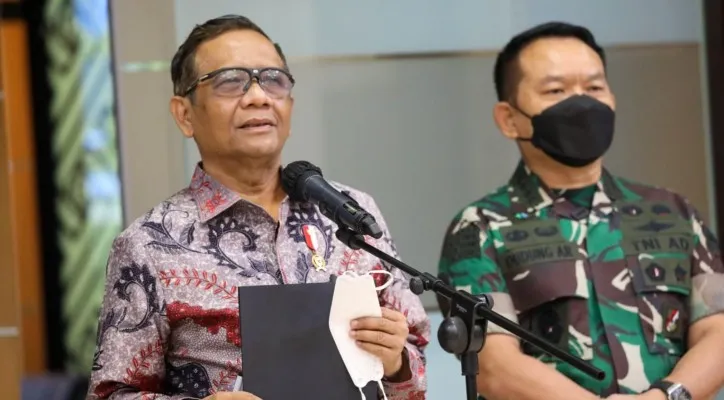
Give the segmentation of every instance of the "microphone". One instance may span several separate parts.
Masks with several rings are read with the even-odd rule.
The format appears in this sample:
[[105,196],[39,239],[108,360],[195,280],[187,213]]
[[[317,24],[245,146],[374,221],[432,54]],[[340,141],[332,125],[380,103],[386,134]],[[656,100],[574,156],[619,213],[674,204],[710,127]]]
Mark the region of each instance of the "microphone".
[[324,179],[320,168],[306,161],[296,161],[286,165],[281,174],[282,188],[293,201],[303,201],[312,203],[318,206],[322,214],[336,223],[360,234],[367,235],[379,239],[383,232],[372,215],[360,207],[358,203],[349,196],[335,189]]

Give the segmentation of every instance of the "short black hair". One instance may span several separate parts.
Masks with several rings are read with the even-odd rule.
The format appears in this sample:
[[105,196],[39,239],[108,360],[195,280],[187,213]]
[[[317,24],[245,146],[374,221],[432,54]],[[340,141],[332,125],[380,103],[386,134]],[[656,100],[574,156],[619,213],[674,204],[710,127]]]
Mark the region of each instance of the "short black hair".
[[521,73],[518,62],[520,53],[528,46],[538,39],[555,37],[562,38],[574,38],[578,39],[587,45],[599,55],[605,68],[606,64],[605,53],[601,46],[597,43],[594,36],[588,28],[563,22],[548,22],[533,27],[514,36],[505,46],[497,57],[494,69],[494,80],[498,101],[510,101],[514,96],[521,78]]
[[248,18],[244,16],[230,14],[215,18],[207,21],[200,25],[196,25],[185,40],[178,49],[173,58],[171,64],[171,77],[173,84],[173,90],[175,95],[183,96],[188,88],[197,78],[198,71],[196,71],[195,55],[197,50],[202,44],[219,36],[227,32],[237,30],[250,30],[260,34],[272,42],[276,50],[283,62],[285,69],[288,69],[287,62],[281,47],[270,39],[268,35],[256,24]]

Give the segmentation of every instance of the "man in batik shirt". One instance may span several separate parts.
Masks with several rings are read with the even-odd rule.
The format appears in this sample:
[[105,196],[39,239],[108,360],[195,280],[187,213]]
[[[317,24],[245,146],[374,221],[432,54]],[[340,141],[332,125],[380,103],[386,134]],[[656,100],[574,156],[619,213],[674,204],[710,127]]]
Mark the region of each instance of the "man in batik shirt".
[[[281,152],[290,130],[293,80],[280,47],[274,44],[258,26],[242,16],[225,16],[195,27],[172,61],[171,71],[174,89],[170,110],[184,135],[196,141],[202,158],[190,185],[136,220],[115,240],[110,256],[89,397],[96,399],[257,399],[252,393],[230,392],[242,367],[237,286],[328,282],[331,274],[389,268],[370,255],[347,248],[332,235],[336,227],[311,204],[289,201],[280,184]],[[429,338],[429,323],[419,298],[409,290],[407,279],[392,268],[393,284],[379,294],[383,310],[382,318],[364,318],[350,330],[361,347],[379,356],[384,365],[384,389],[390,399],[423,399],[426,388],[424,350]],[[371,244],[395,256],[394,246],[378,207],[369,195],[347,187],[341,187],[376,218],[385,235]]]
[[519,340],[494,324],[489,324],[489,335],[479,358],[481,367],[477,390],[488,399],[533,399],[582,400],[603,397],[672,400],[707,399],[724,383],[724,269],[716,240],[693,207],[681,195],[614,176],[603,168],[601,159],[613,140],[615,100],[606,80],[604,52],[587,29],[563,23],[547,23],[531,29],[513,38],[500,54],[494,70],[499,102],[494,109],[495,121],[505,137],[517,141],[523,159],[507,185],[462,209],[448,228],[440,263],[440,274],[451,279],[457,288],[493,296],[496,311],[607,373],[601,382],[529,345],[520,346]]

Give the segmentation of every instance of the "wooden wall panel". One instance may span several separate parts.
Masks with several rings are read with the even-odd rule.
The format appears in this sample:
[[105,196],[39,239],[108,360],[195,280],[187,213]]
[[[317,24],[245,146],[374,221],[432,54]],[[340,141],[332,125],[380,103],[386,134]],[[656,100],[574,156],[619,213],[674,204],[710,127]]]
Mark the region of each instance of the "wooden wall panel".
[[[19,372],[25,374],[41,373],[46,369],[44,312],[43,308],[42,271],[40,261],[41,244],[39,240],[34,143],[32,125],[31,94],[26,24],[21,18],[0,20],[0,69],[2,73],[2,122],[0,138],[0,208],[0,255],[4,276],[12,276],[14,279],[3,279],[1,285],[15,287],[9,288],[0,288],[0,293],[8,297],[6,302],[0,301],[0,317],[4,318],[0,326],[18,326],[22,341],[22,354],[18,365],[23,367]],[[0,351],[0,355],[13,353]]]
[[[22,345],[19,333],[20,322],[19,301],[17,291],[18,282],[13,260],[14,259],[13,238],[10,221],[10,205],[8,159],[7,142],[6,138],[7,134],[5,112],[5,95],[3,81],[3,68],[0,68],[0,276],[4,277],[0,281],[0,353],[3,357],[0,361],[0,393],[3,398],[20,399],[20,382],[22,371],[22,358],[18,350]],[[0,66],[4,57],[4,50],[3,41],[0,39]],[[3,25],[0,20],[0,35],[2,35]]]
[[[5,80],[7,76],[3,61],[7,56],[7,47],[4,39],[5,23],[0,19],[0,275],[4,279],[0,279],[0,353],[2,357],[0,364],[0,393],[3,398],[14,399],[20,399],[21,393],[20,386],[23,364],[22,357],[19,350],[23,345],[19,334],[20,328],[20,319],[17,276],[14,260],[13,235],[10,220],[11,216],[9,170],[7,130]],[[5,10],[4,3],[0,2],[0,10]]]

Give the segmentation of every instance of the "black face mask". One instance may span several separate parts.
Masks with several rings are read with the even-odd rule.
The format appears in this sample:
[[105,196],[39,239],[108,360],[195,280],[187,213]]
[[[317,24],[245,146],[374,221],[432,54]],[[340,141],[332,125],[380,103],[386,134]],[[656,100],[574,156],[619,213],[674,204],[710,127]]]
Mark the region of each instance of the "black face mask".
[[582,167],[590,164],[604,155],[612,143],[614,131],[615,113],[609,106],[587,95],[574,95],[546,109],[538,115],[531,117],[520,111],[531,119],[533,130],[533,135],[531,139],[518,139],[530,142],[550,157],[562,164],[572,167]]

